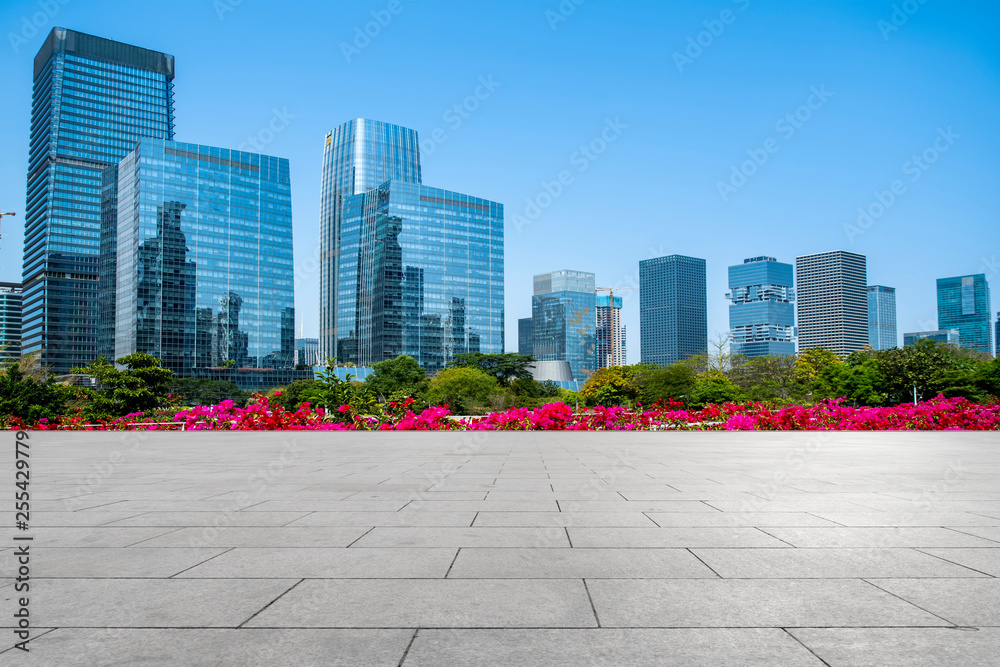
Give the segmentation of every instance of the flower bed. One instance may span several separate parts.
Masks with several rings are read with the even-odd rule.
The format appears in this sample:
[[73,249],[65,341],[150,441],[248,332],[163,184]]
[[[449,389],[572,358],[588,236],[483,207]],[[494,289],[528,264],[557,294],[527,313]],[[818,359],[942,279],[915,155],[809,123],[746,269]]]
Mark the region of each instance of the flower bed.
[[710,405],[700,410],[684,410],[680,403],[662,401],[652,406],[633,410],[622,407],[596,407],[579,414],[563,403],[548,404],[536,409],[516,408],[479,417],[459,418],[453,417],[447,407],[431,407],[419,413],[410,410],[412,399],[382,406],[378,415],[360,414],[348,404],[329,412],[303,403],[295,412],[270,404],[266,396],[258,395],[246,408],[236,408],[231,400],[212,406],[191,408],[157,418],[136,414],[97,424],[86,424],[78,417],[28,426],[8,419],[8,428],[28,428],[36,430],[371,430],[395,431],[540,430],[728,430],[732,431],[843,430],[866,431],[907,430],[1000,430],[1000,404],[979,405],[961,398],[938,398],[918,404],[876,408],[846,406],[842,400],[828,401],[809,407],[796,406],[777,408],[755,403]]

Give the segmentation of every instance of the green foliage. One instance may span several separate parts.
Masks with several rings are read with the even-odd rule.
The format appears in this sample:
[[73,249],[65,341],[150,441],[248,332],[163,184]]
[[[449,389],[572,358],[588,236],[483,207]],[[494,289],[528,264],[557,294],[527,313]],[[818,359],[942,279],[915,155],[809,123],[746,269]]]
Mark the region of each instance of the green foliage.
[[833,366],[838,366],[843,363],[835,352],[822,348],[816,348],[801,351],[796,360],[796,378],[802,383],[807,385],[817,380],[826,368]]
[[41,419],[53,420],[62,415],[66,407],[67,393],[50,380],[42,381],[25,374],[19,366],[14,364],[0,372],[0,425],[5,425],[5,419],[9,417],[17,417],[28,424],[35,424]]
[[310,402],[308,396],[312,395],[317,389],[318,385],[318,381],[314,379],[295,380],[287,386],[280,389],[281,394],[275,396],[272,402],[278,405],[287,411],[294,411],[304,402]]
[[557,399],[560,395],[560,387],[556,383],[551,381],[539,382],[530,377],[516,379],[511,384],[511,388],[515,395],[522,398],[541,399]]
[[591,375],[582,387],[580,393],[586,400],[588,405],[597,405],[608,406],[632,404],[638,395],[640,388],[635,371],[632,366],[618,366],[599,370]]
[[528,367],[535,362],[535,358],[529,355],[523,355],[515,353],[497,354],[477,353],[456,354],[456,359],[450,367],[474,367],[493,377],[502,386],[509,386],[512,380],[532,378]]
[[751,401],[788,401],[800,386],[797,377],[796,357],[792,355],[773,356],[748,358],[742,356],[734,357],[731,370],[727,375]]
[[729,402],[736,402],[746,399],[739,388],[722,372],[715,370],[709,370],[696,376],[690,398],[690,404],[695,407],[701,407],[710,403],[721,404]]
[[1000,398],[1000,356],[991,362],[980,365],[976,370],[974,377],[974,381],[977,387],[983,395],[996,398]]
[[315,407],[322,407],[335,417],[338,413],[340,406],[349,405],[356,414],[375,414],[378,410],[378,398],[361,383],[353,380],[352,374],[347,374],[345,381],[338,378],[335,371],[335,358],[330,358],[312,387],[305,389],[301,395],[301,399],[308,401]]
[[416,397],[425,393],[428,386],[426,372],[414,358],[405,355],[401,355],[393,359],[377,363],[372,366],[374,371],[365,382],[367,388],[376,394],[386,397],[403,394],[407,397]]
[[90,399],[84,409],[84,415],[89,419],[105,419],[149,411],[166,404],[174,372],[162,367],[161,360],[149,354],[137,353],[117,359],[116,364],[126,367],[122,371],[103,357],[81,368],[72,368],[73,373],[91,375],[97,379],[100,389],[88,391]]
[[639,391],[637,397],[638,401],[645,405],[650,405],[659,400],[674,400],[689,403],[691,399],[691,393],[695,385],[696,372],[694,363],[679,362],[666,367],[646,365],[639,365],[635,367]]
[[190,378],[180,378],[173,381],[169,391],[182,406],[206,406],[218,404],[225,400],[232,400],[237,407],[244,407],[251,394],[242,390],[232,381]]
[[500,387],[496,379],[478,368],[462,366],[444,369],[431,379],[427,395],[429,403],[433,405],[449,405],[453,414],[465,413],[487,405],[489,397]]

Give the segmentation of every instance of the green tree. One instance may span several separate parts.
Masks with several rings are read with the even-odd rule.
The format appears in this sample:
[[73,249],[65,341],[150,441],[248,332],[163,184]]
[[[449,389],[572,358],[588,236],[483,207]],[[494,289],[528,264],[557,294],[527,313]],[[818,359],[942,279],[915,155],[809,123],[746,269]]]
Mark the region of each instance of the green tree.
[[182,405],[192,406],[199,405],[214,405],[226,400],[232,400],[237,407],[244,407],[251,394],[241,389],[233,381],[193,378],[180,378],[172,380],[170,392]]
[[879,351],[875,357],[882,388],[891,404],[913,401],[914,391],[918,400],[926,400],[934,397],[945,387],[945,374],[953,368],[950,346],[926,339],[922,339],[912,346]]
[[454,367],[472,367],[480,370],[496,379],[500,386],[509,386],[512,380],[532,378],[528,367],[535,362],[535,358],[529,355],[523,355],[515,353],[495,354],[486,354],[477,352],[456,355],[456,360],[449,366]]
[[601,369],[592,374],[581,388],[580,393],[586,400],[588,405],[600,405],[608,407],[627,404],[633,402],[639,394],[640,387],[638,383],[634,369],[628,365]]
[[400,396],[415,397],[424,394],[428,388],[427,373],[411,356],[401,355],[393,359],[380,362],[373,365],[373,372],[365,382],[367,388],[376,394],[386,397]]
[[51,380],[39,380],[28,375],[15,363],[0,372],[0,425],[6,425],[6,420],[11,417],[16,417],[28,424],[35,424],[41,419],[54,420],[63,414],[66,406],[67,393]]
[[449,405],[452,412],[458,414],[471,411],[487,405],[489,397],[500,387],[496,379],[476,367],[452,367],[440,371],[430,381],[427,397],[431,405]]
[[84,414],[91,419],[105,419],[152,410],[166,403],[174,372],[163,367],[160,359],[146,353],[135,353],[118,359],[115,363],[126,368],[120,369],[103,357],[81,368],[72,368],[73,373],[89,375],[97,379],[100,388],[89,392],[90,400],[84,409]]
[[304,402],[310,402],[308,396],[315,392],[318,384],[317,380],[312,379],[295,380],[287,386],[280,389],[281,395],[275,397],[272,402],[287,411],[294,411]]
[[988,396],[996,399],[1000,399],[1000,356],[991,362],[982,364],[977,368],[974,376],[974,380],[977,387],[984,396]]
[[715,370],[709,370],[697,375],[690,396],[690,403],[695,407],[700,407],[711,403],[720,404],[728,402],[738,402],[744,399],[744,395],[740,390],[725,374]]
[[744,357],[734,357],[731,369],[727,376],[753,401],[789,400],[797,386],[796,359],[795,355],[779,355],[758,357],[748,359]]
[[684,362],[678,362],[666,367],[647,365],[639,365],[635,366],[637,384],[639,388],[637,396],[637,400],[645,405],[650,405],[659,400],[676,400],[685,403],[689,403],[691,399],[691,393],[695,384],[696,373],[692,364]]

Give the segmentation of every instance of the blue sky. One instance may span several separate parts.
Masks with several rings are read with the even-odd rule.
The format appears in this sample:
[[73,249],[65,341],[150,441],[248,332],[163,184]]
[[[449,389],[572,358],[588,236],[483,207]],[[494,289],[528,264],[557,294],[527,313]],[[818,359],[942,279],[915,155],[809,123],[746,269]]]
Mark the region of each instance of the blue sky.
[[[257,136],[264,152],[291,159],[297,268],[296,306],[308,336],[318,327],[318,279],[314,267],[323,138],[329,129],[351,118],[368,117],[416,128],[422,136],[424,183],[499,201],[506,205],[506,347],[516,349],[516,318],[529,316],[532,274],[563,268],[595,272],[599,285],[636,285],[639,260],[677,252],[708,260],[709,336],[727,329],[726,266],[765,254],[790,262],[798,255],[843,248],[868,255],[869,283],[897,287],[899,332],[936,328],[935,278],[984,271],[1000,291],[1000,244],[996,176],[1000,145],[999,8],[995,2],[736,0],[609,3],[596,0],[511,0],[501,3],[413,0],[271,3],[254,0],[101,1],[75,0],[5,1],[0,12],[3,101],[0,105],[0,206],[20,214],[4,218],[0,254],[0,280],[19,280],[32,61],[50,27],[58,25],[174,54],[177,140],[236,148]],[[630,362],[639,361],[638,292],[624,291]],[[354,40],[378,17],[384,25],[368,27],[374,38]],[[858,226],[859,207],[873,214]],[[568,170],[561,192],[552,183]]]

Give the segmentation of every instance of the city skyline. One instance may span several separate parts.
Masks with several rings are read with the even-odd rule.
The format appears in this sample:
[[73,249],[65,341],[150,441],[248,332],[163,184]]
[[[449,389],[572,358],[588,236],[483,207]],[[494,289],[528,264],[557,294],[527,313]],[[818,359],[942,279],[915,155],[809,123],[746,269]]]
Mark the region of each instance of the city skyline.
[[[51,27],[58,25],[174,55],[178,63],[177,136],[192,142],[263,151],[289,158],[293,174],[297,308],[309,336],[318,333],[318,269],[314,260],[319,216],[319,143],[328,129],[350,118],[369,117],[412,127],[420,133],[427,180],[506,205],[506,349],[515,350],[516,320],[529,314],[522,297],[530,292],[530,276],[552,266],[582,266],[596,273],[600,285],[633,285],[639,260],[676,253],[707,258],[709,335],[727,331],[725,267],[757,253],[789,258],[839,248],[868,255],[869,282],[898,286],[899,328],[908,331],[936,329],[935,280],[943,276],[998,272],[989,235],[995,207],[987,197],[988,156],[996,152],[997,132],[987,120],[997,106],[989,72],[996,65],[978,10],[996,16],[996,8],[983,4],[976,10],[926,6],[888,37],[877,28],[892,8],[817,7],[810,17],[789,18],[786,6],[736,8],[739,20],[690,63],[675,66],[675,58],[720,10],[709,2],[669,8],[637,4],[640,13],[666,19],[653,54],[642,40],[628,39],[625,54],[592,56],[579,49],[575,66],[555,58],[569,46],[598,36],[619,43],[638,26],[619,10],[587,4],[553,27],[541,4],[513,3],[506,10],[408,7],[349,61],[341,49],[381,6],[331,12],[345,21],[322,58],[306,63],[312,33],[322,22],[269,16],[266,10],[241,3],[219,16],[210,6],[181,2],[177,14],[190,10],[195,21],[157,11],[157,3],[123,12],[124,5],[112,2],[96,9],[66,5],[33,35],[22,36],[22,18],[38,12],[35,3],[15,3],[0,14],[20,40],[5,53],[8,101],[0,113],[5,122],[2,207],[20,214],[5,220],[0,250],[0,280],[19,281],[31,61]],[[426,38],[471,14],[493,21],[506,38],[533,43],[528,58],[491,58],[500,46],[491,36],[477,51],[467,35],[450,45],[428,45]],[[230,36],[272,26],[288,46],[254,68],[228,56]],[[826,39],[792,65],[784,52],[820,37],[828,23],[859,52],[841,64],[842,48]],[[756,154],[772,134],[781,146],[742,185],[730,170]],[[638,360],[638,299],[635,293],[622,292],[631,363]],[[766,28],[778,32],[788,43],[743,59],[744,48]],[[616,73],[608,96],[577,91],[580,82]],[[776,134],[775,122],[811,103],[813,118]],[[969,236],[985,236],[987,244],[973,244],[935,231],[955,218]],[[663,62],[651,88],[628,62]],[[911,156],[929,152],[936,161],[913,182]],[[299,84],[332,76],[340,82],[334,95]],[[734,230],[765,225],[776,233],[751,242]],[[664,183],[665,207],[641,195],[650,183]],[[553,63],[544,75],[533,73],[527,61],[540,59]],[[722,181],[738,189],[723,203],[717,183]],[[320,18],[333,10],[308,4],[302,8]],[[402,62],[398,54],[417,49],[419,63]],[[779,68],[786,76],[753,92]],[[532,220],[526,198],[543,210]],[[906,192],[894,195],[894,180],[904,181]],[[726,109],[735,96],[740,110]],[[559,183],[565,169],[573,182]],[[578,148],[594,143],[590,156]],[[157,31],[147,29],[155,12]]]

